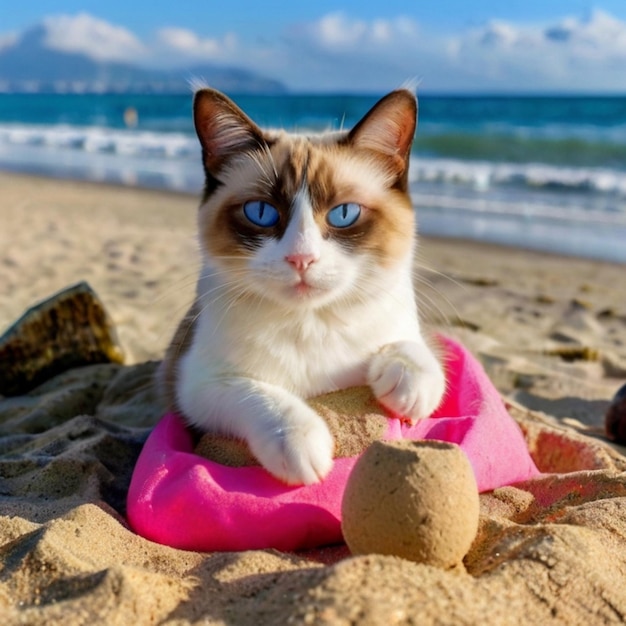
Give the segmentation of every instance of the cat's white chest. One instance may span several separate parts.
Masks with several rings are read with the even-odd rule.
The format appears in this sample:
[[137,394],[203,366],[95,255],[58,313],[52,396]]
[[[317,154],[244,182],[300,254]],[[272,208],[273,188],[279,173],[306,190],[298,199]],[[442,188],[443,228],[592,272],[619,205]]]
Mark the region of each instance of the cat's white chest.
[[296,319],[290,317],[279,319],[254,314],[252,308],[246,311],[230,311],[228,322],[222,322],[221,329],[217,328],[209,312],[199,321],[192,349],[186,358],[196,362],[199,369],[204,371],[211,378],[236,375],[248,377],[280,386],[302,397],[307,397],[350,386],[364,383],[368,357],[370,356],[370,341],[365,341],[359,323],[348,324],[338,320],[323,320],[312,313]]
[[328,323],[312,317],[305,319],[294,325],[280,324],[256,337],[260,350],[240,355],[240,361],[250,368],[250,372],[260,373],[266,381],[281,385],[303,397],[307,397],[350,386],[364,383],[369,353],[357,323],[352,326],[346,324]]

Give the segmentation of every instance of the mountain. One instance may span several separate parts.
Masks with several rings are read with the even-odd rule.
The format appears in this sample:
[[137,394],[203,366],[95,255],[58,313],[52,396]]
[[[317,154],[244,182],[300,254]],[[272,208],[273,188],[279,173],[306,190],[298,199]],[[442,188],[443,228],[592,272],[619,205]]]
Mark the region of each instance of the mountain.
[[199,79],[215,88],[232,93],[281,93],[287,90],[280,82],[243,69],[204,65],[185,67],[173,70],[155,70],[128,63],[95,60],[82,53],[61,51],[50,47],[46,42],[46,28],[41,24],[26,31],[12,44],[0,50],[0,92],[118,92],[163,93],[190,92],[190,80]]

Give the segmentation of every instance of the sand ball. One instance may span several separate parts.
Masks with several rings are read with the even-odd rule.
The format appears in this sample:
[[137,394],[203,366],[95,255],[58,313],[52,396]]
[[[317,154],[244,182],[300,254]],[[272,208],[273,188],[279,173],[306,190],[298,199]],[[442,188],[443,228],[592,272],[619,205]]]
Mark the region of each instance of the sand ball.
[[353,555],[373,553],[398,556],[418,562],[448,568],[458,565],[469,550],[477,532],[479,515],[479,499],[477,485],[470,463],[463,451],[457,445],[436,441],[376,441],[363,454],[357,462],[348,480],[342,503],[342,528],[345,540]]

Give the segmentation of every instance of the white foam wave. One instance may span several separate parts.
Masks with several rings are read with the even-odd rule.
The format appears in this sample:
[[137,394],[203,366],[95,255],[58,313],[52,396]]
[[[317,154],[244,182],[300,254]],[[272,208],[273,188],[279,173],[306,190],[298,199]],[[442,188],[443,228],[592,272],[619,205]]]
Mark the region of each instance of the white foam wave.
[[519,164],[478,161],[466,161],[447,159],[431,159],[413,158],[410,171],[411,182],[447,183],[468,186],[477,191],[486,191],[495,187],[509,186],[582,192],[586,191],[626,197],[626,172],[604,168],[563,167],[534,163]]
[[[626,173],[617,169],[556,166],[537,163],[504,163],[432,158],[413,158],[411,166],[411,182],[439,183],[465,186],[477,191],[486,191],[500,187],[510,187],[596,193],[626,198]],[[127,157],[145,157],[178,160],[199,159],[200,148],[194,135],[177,132],[163,132],[62,125],[49,126],[0,124],[0,146],[40,146],[52,150],[67,150],[80,151],[92,154],[105,153]]]
[[199,148],[196,138],[182,133],[165,133],[93,127],[49,126],[23,125],[0,125],[0,144],[17,145],[43,146],[53,149],[67,150],[67,149],[84,151],[90,153],[111,153],[129,156],[146,156],[178,159],[191,157],[198,158]]

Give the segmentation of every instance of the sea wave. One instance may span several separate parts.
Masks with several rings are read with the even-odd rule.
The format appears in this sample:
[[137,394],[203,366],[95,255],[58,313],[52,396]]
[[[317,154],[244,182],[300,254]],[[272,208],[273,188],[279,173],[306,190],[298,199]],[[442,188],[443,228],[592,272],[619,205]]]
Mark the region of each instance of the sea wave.
[[17,145],[42,146],[54,149],[80,150],[89,153],[110,153],[128,156],[145,156],[180,159],[181,158],[198,157],[200,149],[196,138],[182,133],[170,133],[111,129],[102,127],[78,127],[66,125],[45,126],[29,125],[0,125],[0,144]]
[[485,191],[499,187],[508,187],[583,193],[589,193],[626,198],[626,173],[620,170],[607,168],[557,166],[540,163],[504,163],[484,161],[469,161],[454,159],[423,158],[415,157],[412,161],[410,172],[411,182],[425,182],[467,186],[477,191]]
[[626,127],[607,129],[588,129],[582,128],[570,129],[566,132],[550,132],[550,128],[535,129],[516,127],[507,132],[498,131],[468,132],[442,128],[435,132],[431,129],[427,132],[418,133],[413,149],[416,153],[427,157],[452,158],[477,161],[481,160],[514,163],[538,162],[549,165],[563,165],[577,167],[607,167],[626,170]]
[[[500,189],[536,190],[594,195],[626,199],[626,172],[619,168],[548,164],[540,161],[518,162],[436,157],[413,153],[410,174],[411,182],[453,186],[484,192]],[[33,147],[32,156],[36,158],[36,147],[46,152],[50,159],[50,153],[82,152],[85,160],[94,159],[99,155],[110,155],[124,161],[124,168],[132,168],[133,159],[167,160],[175,167],[176,162],[200,161],[200,148],[195,135],[178,132],[162,132],[141,130],[115,129],[94,126],[82,127],[67,125],[40,125],[0,124],[0,149],[10,159],[10,147]],[[618,210],[624,209],[620,203]]]

